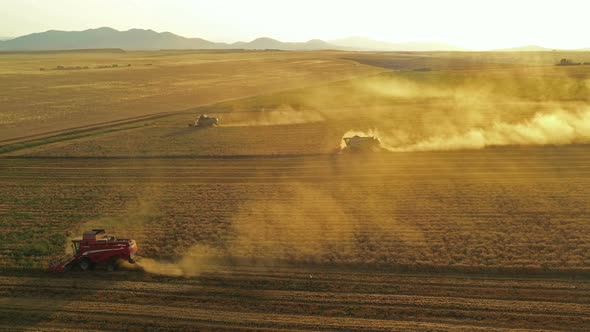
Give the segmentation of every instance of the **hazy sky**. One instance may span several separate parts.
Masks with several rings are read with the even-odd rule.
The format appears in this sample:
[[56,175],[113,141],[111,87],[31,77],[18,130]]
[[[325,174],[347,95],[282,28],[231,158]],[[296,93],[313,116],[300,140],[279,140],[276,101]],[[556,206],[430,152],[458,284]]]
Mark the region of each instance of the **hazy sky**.
[[395,42],[418,41],[437,41],[474,49],[488,49],[535,44],[555,48],[575,48],[590,47],[588,32],[590,13],[590,0],[547,1],[543,0],[408,0],[357,0],[353,1],[339,0],[133,0],[0,0],[0,36],[15,36],[52,29],[63,30],[78,30],[107,26],[122,30],[133,28],[150,28],[157,31],[168,31],[188,37],[199,37],[215,41],[231,42],[241,40],[248,41],[258,37],[265,36],[287,41],[303,41],[315,38],[327,40],[353,36],[361,36],[379,40]]

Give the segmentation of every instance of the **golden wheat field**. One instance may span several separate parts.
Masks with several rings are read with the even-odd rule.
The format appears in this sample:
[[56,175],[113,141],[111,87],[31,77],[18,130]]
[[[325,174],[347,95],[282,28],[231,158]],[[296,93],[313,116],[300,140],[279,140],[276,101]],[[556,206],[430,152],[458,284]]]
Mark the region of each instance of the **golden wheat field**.
[[[4,141],[22,137],[22,130],[26,127],[28,136],[102,123],[161,113],[181,111],[201,105],[228,99],[233,99],[290,89],[379,72],[381,70],[325,53],[249,52],[223,52],[219,53],[180,51],[140,52],[95,51],[82,53],[60,52],[49,55],[29,53],[4,54],[0,58],[0,97],[3,111],[0,120],[0,139]],[[79,70],[52,70],[58,66],[90,68]],[[93,69],[105,65],[117,65],[117,68]]]
[[[555,67],[555,60],[570,55],[557,52],[498,53],[440,52],[194,52],[180,51],[128,52],[81,52],[0,54],[0,331],[153,331],[234,330],[469,331],[588,331],[590,324],[590,66]],[[50,261],[68,251],[69,239],[92,227],[137,239],[143,258],[135,265],[123,265],[119,271],[71,271],[63,275],[45,272]],[[371,151],[342,150],[343,138],[355,135],[377,136],[381,148]],[[219,118],[219,126],[207,128],[191,126],[201,113]],[[94,67],[113,64],[118,67],[70,71],[40,70],[61,65]],[[590,54],[580,52],[573,56],[583,62]]]

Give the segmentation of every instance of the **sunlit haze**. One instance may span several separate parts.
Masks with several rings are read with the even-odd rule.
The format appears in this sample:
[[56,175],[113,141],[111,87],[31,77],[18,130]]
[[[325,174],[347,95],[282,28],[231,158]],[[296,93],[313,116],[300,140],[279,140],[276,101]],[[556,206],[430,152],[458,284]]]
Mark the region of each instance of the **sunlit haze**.
[[363,1],[309,0],[287,1],[263,0],[240,1],[138,0],[119,1],[115,0],[53,0],[3,0],[0,6],[0,36],[16,36],[48,30],[81,30],[106,26],[121,30],[140,28],[171,32],[188,37],[198,37],[220,42],[248,41],[263,36],[274,38],[284,41],[303,41],[316,38],[326,40],[357,36],[391,42],[442,42],[470,49],[491,49],[529,45],[539,45],[551,48],[573,49],[590,47],[590,42],[586,37],[588,13],[590,9],[590,2],[582,0],[571,0],[566,2],[525,0],[521,1],[507,0],[483,1],[453,0],[442,1],[428,0],[404,1],[369,0]]

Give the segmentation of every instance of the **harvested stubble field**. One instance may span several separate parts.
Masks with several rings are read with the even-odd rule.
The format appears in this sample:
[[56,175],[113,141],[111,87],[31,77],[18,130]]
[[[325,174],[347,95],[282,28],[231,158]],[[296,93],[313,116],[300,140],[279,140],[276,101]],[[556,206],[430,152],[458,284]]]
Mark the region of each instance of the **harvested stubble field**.
[[574,146],[552,150],[546,148],[500,149],[496,151],[423,153],[372,156],[361,161],[345,156],[274,158],[261,157],[218,159],[3,159],[1,180],[8,195],[3,197],[3,266],[27,265],[34,261],[44,262],[49,253],[61,252],[63,237],[50,238],[89,220],[93,226],[106,225],[118,234],[131,233],[142,245],[143,255],[160,259],[176,259],[193,247],[215,251],[216,255],[326,264],[353,264],[415,266],[431,270],[450,269],[542,271],[546,270],[587,271],[590,261],[590,235],[587,198],[590,194],[590,172],[587,147]]
[[[37,135],[96,124],[162,113],[180,111],[215,102],[296,88],[359,76],[374,74],[383,70],[343,59],[329,52],[306,53],[286,52],[227,52],[223,53],[167,51],[157,52],[106,52],[98,51],[82,53],[65,52],[0,54],[0,102],[2,109],[0,116],[0,142],[9,142],[22,137],[24,127],[28,136]],[[59,65],[96,66],[116,63],[131,64],[131,67],[94,70],[40,71],[40,67],[52,68]]]
[[[492,56],[478,68],[458,56],[445,71],[377,73],[384,69],[354,65],[349,54],[317,53],[278,53],[167,54],[147,52],[141,56],[165,59],[174,71],[178,62],[206,58],[240,63],[234,57],[276,57],[281,64],[291,58],[330,61],[372,76],[318,85],[311,78],[299,89],[274,93],[261,88],[257,96],[197,107],[188,112],[157,113],[158,100],[149,111],[115,124],[89,119],[89,127],[26,138],[22,129],[31,123],[25,118],[12,124],[22,132],[0,147],[0,269],[0,330],[49,331],[74,330],[315,330],[492,331],[525,330],[587,331],[590,327],[590,208],[589,117],[590,68],[526,67],[517,61],[499,61],[507,55]],[[115,234],[134,237],[140,245],[145,273],[129,267],[114,273],[103,271],[56,276],[40,272],[51,258],[64,252],[68,231],[76,235],[90,227],[103,227]],[[363,133],[379,136],[384,150],[373,153],[333,153],[344,134]],[[220,127],[202,129],[187,127],[201,112],[220,117]],[[350,71],[341,76],[331,68],[311,70],[317,77],[346,78]],[[419,65],[429,56],[433,68],[449,55],[416,54]],[[388,54],[392,61],[406,61],[410,54]],[[374,54],[354,54],[370,60]]]
[[319,331],[347,330],[355,331],[586,331],[588,324],[590,286],[587,281],[570,281],[548,278],[460,276],[439,274],[426,275],[350,271],[309,270],[305,268],[262,269],[252,267],[204,273],[197,277],[188,279],[153,276],[148,278],[136,273],[114,274],[106,278],[98,272],[88,275],[77,272],[61,277],[31,274],[0,277],[0,330],[7,331],[210,331],[260,330]]

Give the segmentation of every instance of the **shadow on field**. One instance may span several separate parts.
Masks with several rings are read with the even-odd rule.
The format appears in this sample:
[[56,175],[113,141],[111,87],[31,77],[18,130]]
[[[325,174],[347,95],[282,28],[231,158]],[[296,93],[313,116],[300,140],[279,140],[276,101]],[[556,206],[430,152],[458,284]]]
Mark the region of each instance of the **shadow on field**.
[[21,329],[50,327],[57,328],[83,327],[89,329],[100,327],[85,325],[92,313],[85,313],[76,310],[81,302],[93,301],[98,306],[102,305],[100,293],[112,287],[115,283],[129,279],[130,273],[126,271],[110,273],[106,271],[97,271],[85,272],[72,270],[62,274],[53,273],[41,270],[3,269],[0,279],[2,283],[0,305],[0,330],[8,325],[10,331],[17,331]]

